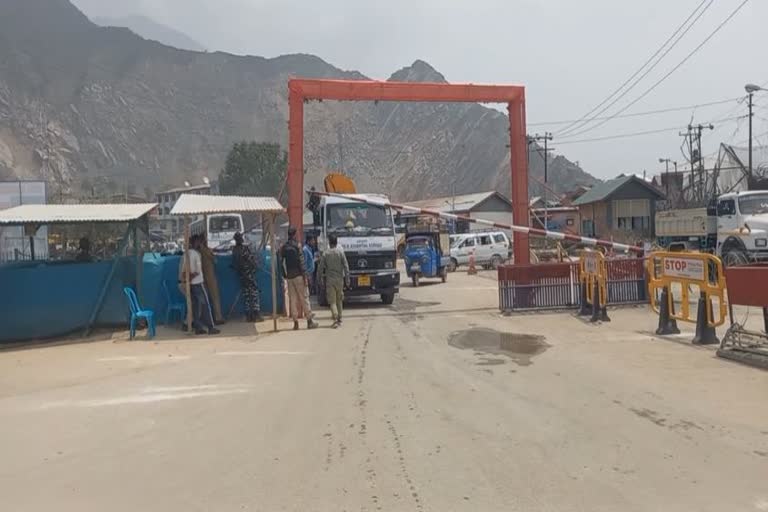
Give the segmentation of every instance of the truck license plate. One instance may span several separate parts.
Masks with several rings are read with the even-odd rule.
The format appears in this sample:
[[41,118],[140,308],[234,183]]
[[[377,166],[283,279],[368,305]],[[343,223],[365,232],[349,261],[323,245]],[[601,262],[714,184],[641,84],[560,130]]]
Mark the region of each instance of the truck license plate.
[[358,286],[365,287],[369,286],[371,285],[371,281],[370,276],[362,275],[357,278],[357,280]]

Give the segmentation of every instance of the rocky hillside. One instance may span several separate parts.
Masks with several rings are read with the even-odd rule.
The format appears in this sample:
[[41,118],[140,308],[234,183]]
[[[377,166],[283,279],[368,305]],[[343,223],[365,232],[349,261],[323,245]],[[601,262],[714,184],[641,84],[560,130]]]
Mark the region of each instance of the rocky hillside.
[[[94,25],[67,0],[0,0],[0,178],[41,178],[49,180],[52,193],[75,197],[86,191],[103,194],[119,190],[140,193],[216,176],[233,141],[243,140],[287,142],[287,79],[291,76],[364,79],[361,74],[338,69],[312,55],[292,55],[269,59],[177,50],[139,37],[129,30]],[[496,188],[509,195],[509,161],[506,117],[498,111],[472,104],[378,104],[322,102],[307,105],[306,169],[309,183],[319,183],[325,172],[343,167],[364,188],[390,193],[396,199],[404,200],[450,193],[453,187],[457,193]],[[550,161],[551,183],[560,191],[576,184],[592,184],[594,179],[561,156]],[[434,81],[445,79],[427,64],[419,61],[391,76],[397,80]],[[542,176],[543,160],[534,152],[530,159],[533,175]],[[531,181],[532,194],[539,187]]]

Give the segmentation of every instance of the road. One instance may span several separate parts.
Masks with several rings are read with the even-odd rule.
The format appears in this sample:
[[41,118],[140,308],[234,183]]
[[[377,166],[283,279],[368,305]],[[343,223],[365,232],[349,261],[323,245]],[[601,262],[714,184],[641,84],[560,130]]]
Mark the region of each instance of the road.
[[[158,342],[101,341],[0,352],[0,493],[4,510],[13,511],[511,511],[768,511],[768,373],[716,358],[713,349],[651,337],[655,319],[644,307],[613,310],[611,324],[591,325],[566,313],[529,314],[503,318],[495,308],[498,295],[492,277],[455,273],[447,283],[404,288],[393,308],[374,304],[349,307],[341,330],[291,331],[253,336],[243,324],[225,325],[228,336],[183,338],[165,329]],[[321,324],[330,325],[327,312],[322,311]]]

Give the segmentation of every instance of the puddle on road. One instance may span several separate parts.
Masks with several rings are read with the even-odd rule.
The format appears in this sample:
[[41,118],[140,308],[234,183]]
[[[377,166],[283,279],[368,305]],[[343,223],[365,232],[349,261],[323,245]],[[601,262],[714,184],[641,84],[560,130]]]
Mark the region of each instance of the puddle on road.
[[[532,364],[532,358],[546,351],[552,345],[546,344],[544,336],[528,334],[503,332],[484,328],[473,328],[452,333],[448,340],[449,345],[460,349],[473,350],[476,355],[487,354],[507,357],[520,366],[527,366]],[[486,358],[478,364],[485,366],[499,364],[504,360]]]

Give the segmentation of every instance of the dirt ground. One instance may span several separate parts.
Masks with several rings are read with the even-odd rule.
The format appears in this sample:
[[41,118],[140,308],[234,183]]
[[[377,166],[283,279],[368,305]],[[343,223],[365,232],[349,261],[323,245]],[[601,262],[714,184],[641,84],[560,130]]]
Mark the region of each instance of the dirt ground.
[[277,334],[232,321],[218,337],[188,337],[164,328],[156,341],[126,341],[124,333],[98,341],[0,351],[0,491],[2,510],[15,511],[495,511],[768,511],[768,372],[716,358],[713,347],[692,346],[693,326],[681,325],[685,333],[664,340],[654,336],[656,317],[643,306],[610,310],[612,322],[593,326],[567,312],[503,316],[497,311],[498,294],[492,272],[475,276],[455,272],[446,284],[405,285],[393,306],[357,303],[347,308],[343,328],[332,331],[327,310],[318,311],[322,330],[293,332],[285,321]]

